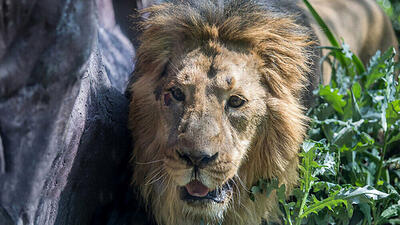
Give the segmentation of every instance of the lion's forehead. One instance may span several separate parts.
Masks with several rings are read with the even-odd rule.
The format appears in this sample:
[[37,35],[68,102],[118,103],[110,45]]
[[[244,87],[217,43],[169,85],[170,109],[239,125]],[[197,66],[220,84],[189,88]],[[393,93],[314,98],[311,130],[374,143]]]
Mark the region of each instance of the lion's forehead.
[[254,93],[255,86],[261,86],[259,81],[260,77],[258,69],[257,60],[250,54],[239,53],[225,49],[222,51],[211,54],[206,54],[198,49],[191,52],[184,57],[184,59],[177,63],[181,69],[172,75],[172,79],[177,83],[183,86],[193,86],[199,89],[207,89],[212,91],[221,92],[237,91],[244,92],[248,89],[249,94]]

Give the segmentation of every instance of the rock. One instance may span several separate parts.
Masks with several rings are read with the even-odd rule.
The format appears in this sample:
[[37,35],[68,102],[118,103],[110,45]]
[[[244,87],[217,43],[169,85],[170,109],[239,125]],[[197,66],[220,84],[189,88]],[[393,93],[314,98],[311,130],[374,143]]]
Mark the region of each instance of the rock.
[[9,225],[31,224],[62,225],[110,224],[115,225],[130,224],[147,224],[147,217],[139,206],[129,183],[131,173],[129,163],[131,148],[130,137],[127,126],[128,101],[123,93],[129,76],[133,69],[134,50],[131,43],[122,33],[114,19],[111,0],[44,0],[38,1],[0,0],[0,224]]

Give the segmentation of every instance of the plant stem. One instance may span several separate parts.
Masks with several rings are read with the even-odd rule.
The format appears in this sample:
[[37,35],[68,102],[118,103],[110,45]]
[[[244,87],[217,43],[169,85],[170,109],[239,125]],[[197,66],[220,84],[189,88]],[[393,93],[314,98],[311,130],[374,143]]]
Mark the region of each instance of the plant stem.
[[286,215],[288,223],[290,224],[288,225],[292,225],[292,223],[290,215],[290,211],[287,207],[287,206],[283,204],[283,206],[285,210]]
[[310,182],[309,186],[308,184],[307,190],[304,195],[302,199],[302,200],[298,216],[298,219],[296,221],[296,225],[300,225],[302,220],[301,217],[303,213],[305,204],[306,204],[306,201],[308,197],[312,184],[312,182]]
[[340,171],[340,160],[341,154],[340,149],[341,148],[337,147],[337,156],[336,169],[337,171],[336,172],[337,184],[339,184],[339,180],[340,176],[339,177]]
[[378,220],[376,216],[376,211],[375,204],[373,201],[372,205],[372,209],[373,219],[373,224],[376,225],[377,223],[376,219],[377,220]]
[[366,217],[365,219],[364,217],[363,224],[361,225],[366,225],[367,221]]
[[382,173],[383,168],[383,164],[386,152],[388,140],[387,141],[389,134],[388,136],[389,131],[387,129],[386,133],[385,131],[384,144],[382,152],[380,161],[378,167],[378,171],[376,179],[376,188],[378,185],[378,183]]

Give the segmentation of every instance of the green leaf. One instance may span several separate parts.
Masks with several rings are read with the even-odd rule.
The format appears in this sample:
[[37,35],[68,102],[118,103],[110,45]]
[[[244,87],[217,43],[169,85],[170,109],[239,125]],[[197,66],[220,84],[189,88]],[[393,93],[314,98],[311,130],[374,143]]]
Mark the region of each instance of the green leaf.
[[400,223],[400,219],[398,218],[394,218],[396,219],[389,219],[388,222],[389,224],[394,225],[399,225]]
[[377,190],[370,186],[364,186],[366,187],[361,187],[354,189],[346,190],[337,195],[337,198],[344,199],[351,201],[352,204],[357,204],[363,202],[368,202],[371,200],[376,200],[388,197],[389,195],[380,191]]
[[387,126],[389,127],[399,120],[400,120],[400,100],[396,100],[394,101],[389,103],[387,108],[386,109],[386,116]]
[[266,187],[265,194],[267,198],[273,190],[278,189],[279,182],[278,179],[275,178],[273,179],[268,183],[267,182]]
[[341,129],[340,130],[339,132],[335,133],[333,138],[332,143],[338,145],[336,146],[341,146],[345,145],[350,146],[351,142],[353,138],[354,132],[355,134],[354,130],[356,130],[363,124],[364,120],[362,119],[358,121],[353,123],[349,122],[345,124],[347,125]]
[[[320,168],[316,168],[314,174],[317,175],[332,175],[336,176],[336,172],[335,168],[336,164],[334,153],[325,153],[319,156],[322,157],[321,161],[316,162],[314,163]],[[320,167],[318,164],[318,163],[321,165]],[[316,167],[315,165],[313,166]]]
[[343,96],[339,94],[338,95],[339,89],[331,89],[327,84],[326,86],[320,87],[320,89],[319,93],[321,97],[331,105],[335,110],[341,114],[343,114],[343,108],[346,104],[347,103],[343,100]]
[[359,82],[355,82],[352,87],[352,91],[354,95],[354,96],[357,100],[360,99],[362,91],[361,84],[360,86]]
[[259,193],[264,193],[264,191],[267,198],[273,190],[278,189],[279,182],[277,178],[272,178],[272,179],[265,180],[267,179],[259,179],[259,180],[256,185],[254,185],[251,187],[249,195],[250,195],[250,199],[253,201],[255,201],[255,195]]
[[387,105],[386,98],[385,100],[382,104],[381,109],[382,109],[381,116],[381,125],[383,129],[384,132],[388,131],[387,130],[388,124],[387,126],[387,121],[386,117],[387,119],[386,113],[387,109]]
[[372,219],[371,216],[371,208],[369,204],[365,203],[361,203],[360,205],[359,203],[360,211],[364,214],[364,218],[366,218],[368,222],[368,224],[371,224]]
[[252,194],[256,194],[261,192],[261,189],[257,186],[252,186],[251,191]]
[[[351,119],[353,118],[354,110],[353,102],[354,102],[352,98],[347,98],[347,101],[345,106],[343,110],[344,112],[342,116],[342,120],[346,121]],[[348,96],[351,96],[351,94],[350,90],[348,90],[346,91]]]
[[380,216],[385,219],[390,219],[388,218],[400,216],[400,204],[395,204],[397,205],[393,205],[384,210]]
[[286,188],[285,184],[283,184],[278,188],[277,193],[278,198],[281,203],[285,203],[286,197]]
[[400,157],[395,157],[397,158],[391,158],[385,161],[385,165],[394,164],[400,164]]
[[392,137],[391,138],[390,140],[389,138],[388,144],[391,144],[400,140],[400,131],[398,134]]
[[372,84],[377,80],[380,78],[381,78],[385,76],[385,73],[378,71],[374,71],[373,73],[369,74],[367,80],[365,84],[365,88],[368,89],[369,89]]
[[338,191],[342,188],[341,187],[339,184],[331,183],[333,182],[321,181],[317,181],[319,182],[315,182],[315,184],[313,186],[313,190],[316,192],[323,190],[325,190],[326,193]]
[[320,201],[314,198],[314,203],[306,208],[299,218],[303,218],[312,213],[317,214],[321,209],[327,208],[331,210],[335,207],[343,204],[347,207],[349,203],[353,204],[357,204],[367,202],[371,200],[375,200],[385,198],[390,195],[379,191],[369,186],[364,187],[360,188],[337,191],[333,193],[327,198]]
[[381,55],[380,51],[376,51],[378,52],[372,57],[370,61],[370,65],[367,71],[366,81],[364,85],[365,89],[369,89],[372,84],[380,78],[384,77],[386,74],[385,68],[389,67],[388,66],[385,62],[393,58],[394,54],[394,50],[393,48],[389,48],[381,57]]
[[360,59],[354,54],[353,53],[352,58],[353,62],[356,67],[357,73],[360,74],[364,73],[365,72],[365,68],[364,65]]
[[338,192],[336,192],[332,196],[321,201],[319,201],[315,199],[314,200],[315,203],[307,207],[304,211],[302,215],[300,215],[300,218],[303,218],[312,213],[318,214],[318,212],[326,207],[331,210],[332,210],[332,208],[337,206],[340,204],[347,204],[347,201],[342,199],[336,199],[335,196]]
[[[349,62],[346,62],[346,64],[342,64],[343,66],[347,66],[347,73],[352,77],[354,77],[355,73],[353,72],[357,72],[357,74],[361,74],[365,72],[365,68],[363,64],[359,58],[350,50],[350,46],[345,43],[343,43],[342,46],[342,51],[346,58],[350,59],[351,60],[345,60]],[[353,66],[355,66],[355,70],[357,71],[354,71]]]
[[308,140],[303,143],[303,152],[299,154],[302,158],[302,164],[300,167],[301,173],[303,177],[302,184],[302,189],[305,193],[306,192],[311,188],[312,184],[317,178],[314,177],[313,174],[315,168],[319,167],[319,165],[315,162],[314,157],[315,159],[315,151],[319,145],[322,145],[322,142],[315,142]]
[[321,17],[319,15],[312,6],[307,0],[303,0],[305,4],[314,18],[322,29],[328,39],[332,45],[333,46],[337,48],[340,48],[339,42],[336,39],[333,34],[328,27]]
[[361,118],[361,113],[358,105],[357,102],[355,95],[354,94],[352,89],[351,91],[352,103],[353,115],[352,113],[353,117],[353,121],[359,121]]
[[302,145],[303,151],[307,153],[308,152],[315,146],[315,142],[308,141],[306,140]]

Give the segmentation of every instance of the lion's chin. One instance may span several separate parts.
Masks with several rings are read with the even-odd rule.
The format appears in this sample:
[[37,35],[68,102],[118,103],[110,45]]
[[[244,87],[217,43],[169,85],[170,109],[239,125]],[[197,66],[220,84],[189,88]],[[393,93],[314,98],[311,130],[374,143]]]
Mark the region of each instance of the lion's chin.
[[198,180],[194,180],[185,186],[180,187],[180,197],[182,201],[189,205],[193,207],[206,207],[212,205],[224,205],[228,203],[231,198],[233,193],[233,188],[232,181],[227,182],[220,187],[213,190],[210,190]]
[[[183,205],[182,211],[184,215],[186,215],[188,220],[195,221],[193,224],[198,224],[197,222],[201,220],[210,222],[212,225],[216,221],[220,221],[222,220],[232,198],[234,190],[233,189],[233,185],[231,181],[230,181],[217,188],[213,190],[209,190],[203,194],[202,189],[195,191],[187,189],[187,185],[178,187],[180,199]],[[199,182],[198,180],[193,182]]]

